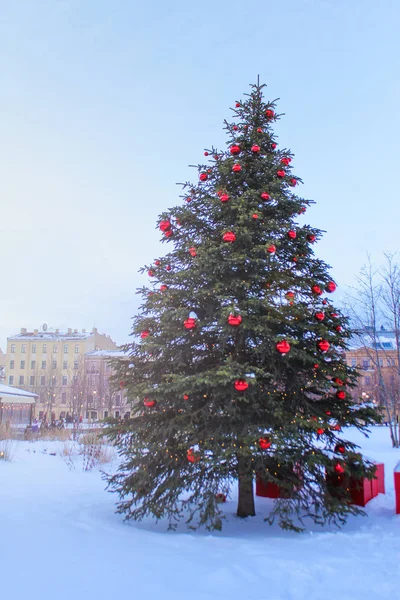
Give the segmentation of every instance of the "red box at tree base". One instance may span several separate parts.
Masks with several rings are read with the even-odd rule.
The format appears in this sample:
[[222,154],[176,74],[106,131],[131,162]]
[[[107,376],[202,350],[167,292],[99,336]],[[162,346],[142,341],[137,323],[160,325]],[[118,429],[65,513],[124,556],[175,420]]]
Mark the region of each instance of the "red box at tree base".
[[400,462],[395,466],[394,473],[394,485],[395,489],[396,505],[396,514],[400,514]]
[[353,504],[364,507],[373,497],[372,482],[366,478],[359,479],[355,479],[351,478],[349,486],[350,492]]
[[271,482],[265,483],[257,476],[256,479],[256,496],[262,497],[273,498],[279,498],[281,493],[280,487],[276,484]]
[[380,493],[385,494],[385,488],[384,475],[385,477],[384,468],[384,463],[375,463],[376,469],[375,476],[376,478],[372,480],[372,494],[374,498]]

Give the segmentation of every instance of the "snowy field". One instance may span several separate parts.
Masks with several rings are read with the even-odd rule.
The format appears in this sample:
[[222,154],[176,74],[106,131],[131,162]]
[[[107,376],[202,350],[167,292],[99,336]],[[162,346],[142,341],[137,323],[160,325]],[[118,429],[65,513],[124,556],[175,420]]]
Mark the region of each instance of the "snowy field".
[[149,521],[141,524],[124,524],[121,516],[114,513],[115,496],[106,492],[99,470],[84,473],[80,457],[74,457],[75,468],[71,470],[59,453],[62,442],[17,442],[12,462],[0,461],[0,523],[1,573],[0,598],[17,600],[106,600],[119,597],[135,600],[293,600],[379,600],[400,598],[400,516],[394,514],[393,466],[400,458],[400,451],[391,449],[388,429],[376,427],[368,440],[353,430],[348,437],[362,446],[367,456],[386,463],[386,495],[379,495],[366,506],[367,517],[352,518],[342,530],[310,526],[304,534],[283,532],[262,522],[273,500],[257,499],[257,517],[243,521],[234,518],[235,497],[224,505],[228,517],[221,532],[211,534],[207,531],[189,532],[183,528],[176,532],[167,532],[166,524]]

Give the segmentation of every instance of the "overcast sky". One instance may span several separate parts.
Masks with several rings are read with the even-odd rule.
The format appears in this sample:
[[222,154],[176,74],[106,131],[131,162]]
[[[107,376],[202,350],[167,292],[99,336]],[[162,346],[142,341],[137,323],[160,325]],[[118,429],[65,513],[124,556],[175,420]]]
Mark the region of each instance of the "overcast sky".
[[382,251],[396,251],[399,244],[399,188],[398,147],[400,135],[400,8],[397,0],[288,0],[284,2],[221,0],[211,2],[108,0],[0,0],[0,103],[1,125],[0,168],[1,201],[0,224],[0,347],[5,347],[5,337],[24,327],[92,328],[108,333],[119,343],[126,342],[138,301],[134,290],[148,280],[137,269],[164,251],[155,228],[157,215],[180,201],[175,183],[195,175],[186,165],[203,161],[203,148],[225,143],[222,120],[230,115],[229,109],[260,73],[270,99],[280,97],[278,110],[287,114],[276,127],[282,144],[295,152],[294,172],[305,180],[300,193],[318,203],[306,213],[310,223],[327,231],[316,252],[330,264],[341,289],[352,283],[368,252],[379,262]]

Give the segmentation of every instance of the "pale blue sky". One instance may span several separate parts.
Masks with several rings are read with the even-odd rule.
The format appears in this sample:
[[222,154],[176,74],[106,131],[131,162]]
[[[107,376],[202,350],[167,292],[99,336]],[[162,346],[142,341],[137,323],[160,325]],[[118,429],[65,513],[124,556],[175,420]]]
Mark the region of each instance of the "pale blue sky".
[[175,182],[185,180],[193,174],[187,165],[203,161],[203,148],[224,143],[222,124],[231,107],[260,73],[270,99],[280,97],[279,111],[287,113],[277,127],[281,143],[295,152],[294,171],[305,180],[300,192],[318,203],[307,212],[307,221],[328,231],[316,252],[334,267],[332,273],[343,290],[362,266],[367,250],[379,261],[381,252],[399,249],[399,195],[398,142],[400,135],[400,8],[398,0],[288,0],[284,2],[220,0],[214,2],[99,0],[1,0],[0,5],[0,97],[1,131],[0,166],[1,198],[0,243],[1,271],[0,292],[0,346],[4,348],[6,335],[16,332],[21,326],[36,327],[45,322],[54,327],[96,327],[112,335],[119,344],[126,340],[138,300],[134,290],[148,279],[136,271],[164,251],[154,224],[159,213],[180,201]]

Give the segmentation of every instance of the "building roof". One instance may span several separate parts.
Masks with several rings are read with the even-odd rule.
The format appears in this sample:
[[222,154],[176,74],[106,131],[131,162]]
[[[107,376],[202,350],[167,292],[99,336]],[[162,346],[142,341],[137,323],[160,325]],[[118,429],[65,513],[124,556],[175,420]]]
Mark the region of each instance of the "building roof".
[[105,357],[108,358],[122,358],[127,357],[130,355],[129,354],[123,351],[119,350],[96,350],[85,353],[85,357],[94,358],[98,357],[99,358]]
[[3,384],[0,384],[0,401],[6,401],[7,403],[18,404],[33,404],[38,396],[36,394],[17,388]]

